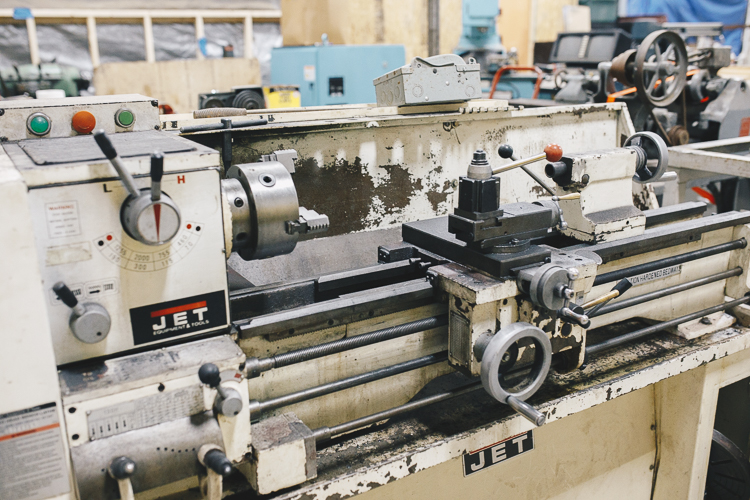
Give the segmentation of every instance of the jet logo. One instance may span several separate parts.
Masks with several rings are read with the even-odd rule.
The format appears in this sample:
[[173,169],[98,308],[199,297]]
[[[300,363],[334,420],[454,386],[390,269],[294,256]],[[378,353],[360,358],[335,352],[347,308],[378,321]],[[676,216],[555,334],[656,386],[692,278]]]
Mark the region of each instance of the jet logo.
[[130,310],[131,321],[135,345],[143,344],[179,336],[191,333],[202,332],[227,326],[226,296],[224,290],[212,293],[135,308]]
[[532,432],[530,429],[528,432],[512,437],[500,442],[485,447],[479,450],[464,454],[463,459],[464,477],[468,476],[475,473],[519,455],[533,449],[534,445]]
[[[208,322],[204,319],[204,315],[208,310],[206,301],[202,301],[166,309],[151,312],[150,317],[158,320],[152,327],[155,335],[164,330],[170,328],[185,328],[192,324],[193,320],[203,325]],[[190,313],[190,318],[187,317]]]

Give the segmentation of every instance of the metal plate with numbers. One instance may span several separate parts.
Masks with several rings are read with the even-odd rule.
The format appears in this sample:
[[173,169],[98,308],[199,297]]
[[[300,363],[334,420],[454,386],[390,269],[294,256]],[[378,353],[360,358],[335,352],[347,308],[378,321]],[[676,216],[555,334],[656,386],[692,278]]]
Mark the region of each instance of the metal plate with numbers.
[[191,386],[165,393],[161,393],[95,410],[88,411],[87,418],[90,440],[95,440],[129,431],[146,427],[194,415],[204,411],[203,391],[200,386]]

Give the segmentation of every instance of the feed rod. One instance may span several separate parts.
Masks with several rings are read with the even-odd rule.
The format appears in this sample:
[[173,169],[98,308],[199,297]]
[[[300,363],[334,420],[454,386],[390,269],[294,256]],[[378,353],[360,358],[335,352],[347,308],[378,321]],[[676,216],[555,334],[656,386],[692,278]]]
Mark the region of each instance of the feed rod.
[[614,271],[597,276],[594,282],[594,286],[627,278],[652,271],[692,261],[737,249],[743,248],[748,244],[744,238],[740,238],[729,242],[682,254]]
[[623,344],[663,330],[674,326],[712,314],[716,312],[723,311],[750,302],[750,297],[744,297],[730,302],[728,302],[671,320],[663,322],[623,335],[608,340],[586,348],[586,356],[595,355],[607,349],[618,346]]
[[448,400],[474,391],[482,388],[482,381],[476,381],[457,388],[412,401],[403,405],[331,427],[323,427],[313,430],[313,435],[317,443],[330,439],[333,436],[352,431],[375,423],[390,418],[440,402]]
[[261,402],[251,402],[250,406],[252,415],[308,400],[367,383],[435,364],[447,361],[448,355],[447,351],[436,353],[393,365],[307,389]]
[[728,278],[738,276],[743,272],[742,268],[738,267],[732,269],[701,278],[691,281],[652,292],[604,306],[596,312],[589,313],[590,318],[613,312],[660,298],[725,279]]

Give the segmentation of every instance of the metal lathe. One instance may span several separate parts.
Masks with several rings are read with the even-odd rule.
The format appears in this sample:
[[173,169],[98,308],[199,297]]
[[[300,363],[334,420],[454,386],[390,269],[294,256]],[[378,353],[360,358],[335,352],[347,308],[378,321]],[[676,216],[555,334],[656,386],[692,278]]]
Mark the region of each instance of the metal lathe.
[[509,107],[504,101],[466,100],[408,108],[364,106],[248,111],[245,117],[158,115],[158,102],[139,95],[0,102],[0,211],[5,223],[0,245],[2,340],[0,355],[0,499],[265,498],[287,499],[400,498],[703,498],[719,389],[750,376],[749,292],[750,212],[706,215],[702,202],[658,207],[649,184],[667,176],[668,151],[661,137],[649,132],[635,133],[623,104],[586,105],[527,110]]

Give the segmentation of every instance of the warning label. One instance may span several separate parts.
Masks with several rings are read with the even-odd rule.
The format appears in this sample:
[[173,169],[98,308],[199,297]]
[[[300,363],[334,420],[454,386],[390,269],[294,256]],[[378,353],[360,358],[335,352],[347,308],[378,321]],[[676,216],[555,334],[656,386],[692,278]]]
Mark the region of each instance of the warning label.
[[48,232],[50,238],[54,238],[81,235],[77,203],[76,201],[67,201],[69,202],[51,203],[45,205]]
[[61,431],[54,402],[40,406],[0,415],[0,499],[35,500],[56,496],[70,491]]

